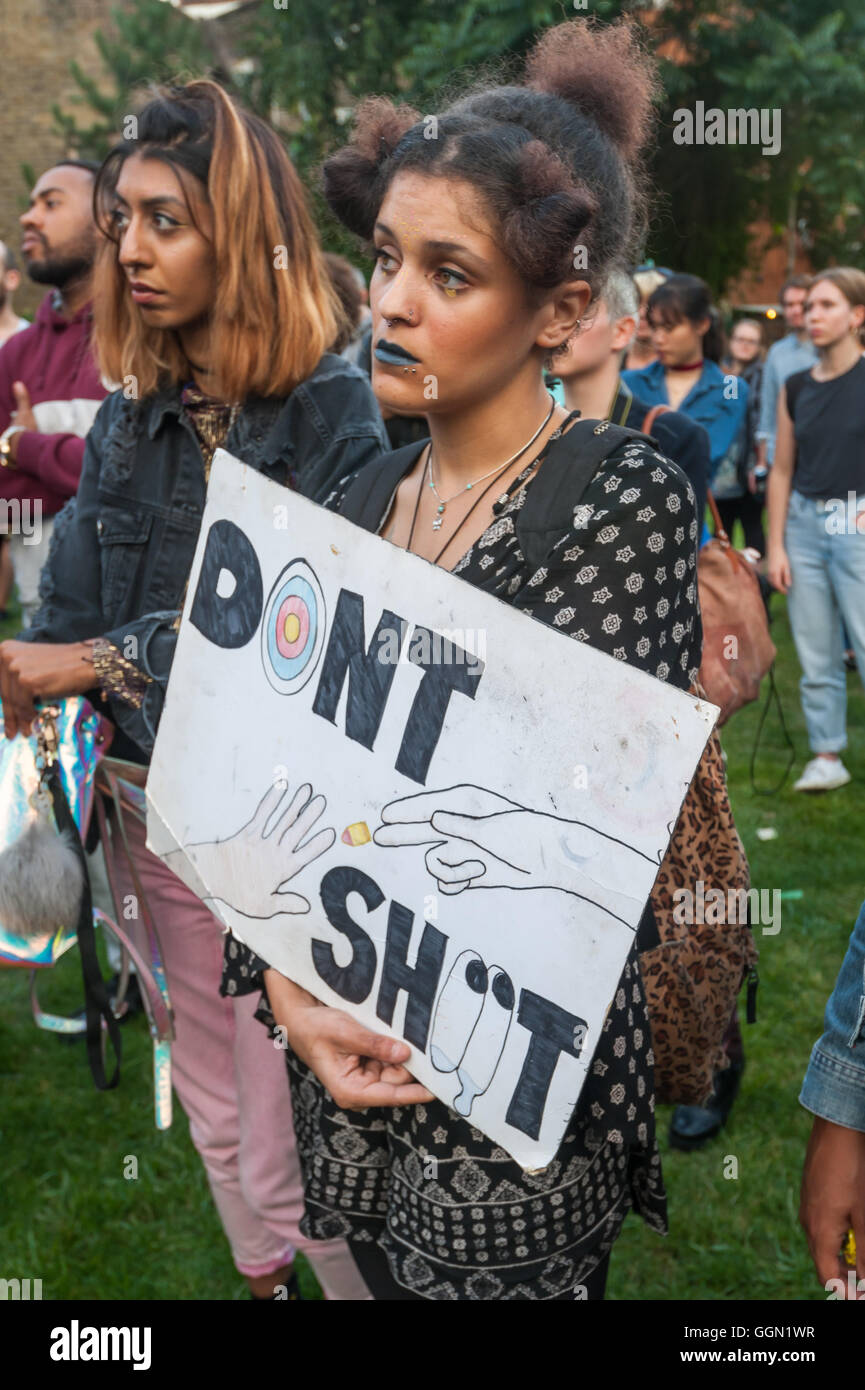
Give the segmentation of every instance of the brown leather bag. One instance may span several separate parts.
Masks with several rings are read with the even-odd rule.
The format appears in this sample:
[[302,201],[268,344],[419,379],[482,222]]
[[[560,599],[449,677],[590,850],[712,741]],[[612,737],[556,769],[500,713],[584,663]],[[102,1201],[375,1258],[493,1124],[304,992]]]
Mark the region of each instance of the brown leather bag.
[[[745,554],[734,549],[725,530],[714,498],[709,491],[707,498],[714,522],[714,536],[700,549],[698,557],[698,587],[703,629],[703,649],[699,680],[709,700],[720,707],[719,727],[738,709],[757,699],[762,679],[769,671],[776,656],[776,650],[769,634],[768,619],[755,567]],[[649,435],[657,416],[670,410],[669,406],[657,405],[648,412],[642,426],[643,432]]]
[[719,725],[723,725],[736,710],[758,698],[762,679],[769,671],[775,659],[776,650],[769,633],[768,619],[755,567],[746,554],[734,549],[724,528],[714,499],[709,492],[708,501],[714,519],[715,535],[700,550],[698,558],[698,586],[703,629],[703,648],[699,679],[710,701],[720,707]]

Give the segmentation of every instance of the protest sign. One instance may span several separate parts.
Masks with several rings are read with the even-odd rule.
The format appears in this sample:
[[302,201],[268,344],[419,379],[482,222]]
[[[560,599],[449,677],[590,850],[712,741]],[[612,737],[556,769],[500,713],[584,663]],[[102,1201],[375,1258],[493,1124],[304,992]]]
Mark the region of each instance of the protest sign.
[[478,589],[267,480],[221,450],[213,462],[205,511],[148,785],[148,841],[238,936],[276,968],[323,1000],[413,1047],[408,1067],[421,1082],[526,1167],[541,1168],[553,1158],[570,1119],[661,858],[718,710],[538,622]]

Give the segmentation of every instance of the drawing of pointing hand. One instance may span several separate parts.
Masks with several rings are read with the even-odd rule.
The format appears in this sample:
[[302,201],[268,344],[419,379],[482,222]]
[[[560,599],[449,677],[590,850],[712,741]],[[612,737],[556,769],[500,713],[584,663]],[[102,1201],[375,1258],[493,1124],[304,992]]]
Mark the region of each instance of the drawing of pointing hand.
[[225,903],[235,911],[250,918],[268,919],[283,913],[293,914],[308,913],[311,905],[306,897],[284,889],[283,885],[333,845],[337,834],[331,827],[311,833],[326,809],[326,798],[321,795],[312,796],[312,786],[303,783],[291,797],[284,783],[269,787],[249,822],[226,840],[186,846],[185,850],[209,890],[209,896]]
[[372,838],[381,846],[427,845],[426,866],[443,894],[455,895],[469,888],[552,889],[571,893],[596,903],[630,925],[636,925],[645,896],[630,896],[620,886],[632,882],[638,869],[648,891],[658,867],[650,857],[584,823],[530,810],[496,794],[468,784],[439,791],[425,792],[392,802],[382,810],[382,823]]
[[[475,837],[479,822],[523,809],[517,804],[497,794],[475,786],[464,785],[439,791],[422,793],[391,802],[382,809],[382,824],[374,833],[373,840],[381,846],[398,847],[413,845],[427,845],[426,863],[430,873],[438,880],[441,891],[451,893],[462,891],[474,879],[485,875],[495,856],[483,857],[479,843],[466,837],[466,829]],[[503,886],[501,879],[509,868],[501,861],[496,872],[489,875],[486,886]],[[453,829],[453,821],[459,822],[459,828]],[[440,817],[449,817],[447,823]]]

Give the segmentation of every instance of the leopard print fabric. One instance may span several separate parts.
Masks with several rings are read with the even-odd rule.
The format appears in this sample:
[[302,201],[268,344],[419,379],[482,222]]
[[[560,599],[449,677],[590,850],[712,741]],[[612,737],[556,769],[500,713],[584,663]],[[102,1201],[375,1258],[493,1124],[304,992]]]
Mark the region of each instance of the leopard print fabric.
[[[714,1073],[727,1065],[721,1044],[745,973],[756,961],[757,953],[742,899],[731,899],[730,891],[750,888],[750,874],[746,855],[733,818],[718,735],[713,732],[700,761],[650,897],[661,942],[640,955],[640,967],[648,1000],[655,1059],[655,1088],[658,1102],[703,1104],[711,1093]],[[709,889],[720,889],[724,895],[723,907]],[[673,894],[687,889],[692,899]],[[697,883],[703,882],[702,903]]]

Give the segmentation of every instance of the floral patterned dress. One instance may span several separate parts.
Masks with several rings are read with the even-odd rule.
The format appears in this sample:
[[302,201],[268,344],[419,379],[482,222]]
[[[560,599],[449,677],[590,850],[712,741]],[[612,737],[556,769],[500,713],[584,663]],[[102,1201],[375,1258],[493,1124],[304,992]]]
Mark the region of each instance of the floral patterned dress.
[[[653,1059],[646,1003],[635,945],[624,966],[576,1109],[555,1160],[541,1171],[524,1171],[499,1147],[441,1102],[359,1112],[342,1110],[289,1048],[287,1062],[306,1193],[305,1232],[316,1238],[344,1236],[355,1242],[377,1242],[399,1286],[431,1300],[559,1299],[578,1287],[607,1255],[631,1207],[661,1234],[666,1231],[666,1203],[654,1125]],[[625,442],[602,463],[574,512],[572,529],[554,549],[546,565],[531,574],[519,547],[514,520],[532,484],[533,465],[529,465],[500,500],[499,515],[454,568],[454,573],[537,619],[686,691],[696,675],[702,649],[696,577],[697,523],[693,491],[683,473],[638,436]],[[264,962],[242,944],[228,937],[223,991],[230,994],[261,988]],[[349,480],[326,504],[339,510]],[[265,997],[258,1017],[273,1024]]]

